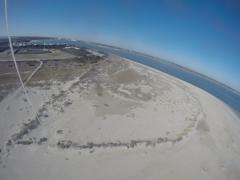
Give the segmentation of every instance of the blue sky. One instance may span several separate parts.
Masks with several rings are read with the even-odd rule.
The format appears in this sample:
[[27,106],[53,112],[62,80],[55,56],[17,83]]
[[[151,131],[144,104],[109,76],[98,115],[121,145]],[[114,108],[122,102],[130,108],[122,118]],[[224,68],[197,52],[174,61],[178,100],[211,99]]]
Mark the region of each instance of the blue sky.
[[[191,68],[218,80],[240,91],[240,1],[238,0],[179,0],[162,0],[155,1],[147,0],[143,1],[139,0],[123,0],[119,1],[111,0],[97,0],[95,1],[87,0],[8,0],[9,10],[10,31],[12,35],[36,35],[66,37],[98,42],[110,44],[136,50],[163,58]],[[0,5],[0,35],[6,35],[3,15],[3,0]]]

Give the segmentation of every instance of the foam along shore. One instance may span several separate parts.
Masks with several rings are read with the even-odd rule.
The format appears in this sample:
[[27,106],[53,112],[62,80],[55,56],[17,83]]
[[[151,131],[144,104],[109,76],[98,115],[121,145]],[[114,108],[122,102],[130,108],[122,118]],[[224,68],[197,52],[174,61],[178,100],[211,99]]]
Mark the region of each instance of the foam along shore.
[[[49,66],[43,65],[39,71],[28,81],[27,88],[34,105],[35,109],[31,109],[24,100],[24,95],[19,90],[10,94],[0,102],[0,179],[8,180],[47,179],[168,179],[240,179],[240,119],[227,105],[206,92],[190,84],[164,73],[116,56],[111,55],[96,63],[84,66],[78,66],[74,64],[66,64],[59,69],[55,69],[60,77],[64,73],[64,78],[59,79],[54,76],[48,77]],[[39,118],[35,119],[37,111]]]

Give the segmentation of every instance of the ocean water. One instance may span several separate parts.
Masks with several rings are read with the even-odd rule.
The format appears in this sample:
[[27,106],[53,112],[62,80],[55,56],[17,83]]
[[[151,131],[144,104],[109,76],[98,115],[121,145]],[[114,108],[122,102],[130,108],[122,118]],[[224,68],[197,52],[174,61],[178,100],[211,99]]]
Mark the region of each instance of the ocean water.
[[[114,47],[91,43],[80,41],[74,41],[63,39],[50,39],[44,40],[45,44],[54,44],[58,43],[60,44],[65,43],[69,45],[73,45],[81,47],[89,48],[104,52],[105,53],[109,53],[117,55],[134,61],[148,66],[154,68],[171,75],[185,81],[190,83],[206,91],[221,100],[239,114],[240,112],[240,93],[223,84],[216,81],[206,76],[190,70],[178,65],[159,58],[136,52]],[[43,41],[40,39],[37,43],[42,45]]]

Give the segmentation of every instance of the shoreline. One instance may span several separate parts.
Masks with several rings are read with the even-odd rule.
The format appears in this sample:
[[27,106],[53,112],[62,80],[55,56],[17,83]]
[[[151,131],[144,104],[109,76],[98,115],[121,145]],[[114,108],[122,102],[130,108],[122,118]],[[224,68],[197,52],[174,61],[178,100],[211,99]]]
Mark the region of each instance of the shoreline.
[[[172,78],[175,78],[184,83],[186,83],[197,88],[202,91],[203,91],[212,97],[217,99],[219,101],[225,105],[231,110],[232,110],[233,113],[237,115],[240,120],[240,112],[235,109],[226,103],[222,100],[217,97],[209,92],[203,89],[202,88],[188,82],[171,75],[156,68],[152,67],[149,66],[133,60],[119,56],[120,57],[129,62],[138,64],[139,65],[152,71],[159,73],[159,72],[164,74]],[[116,56],[118,55],[112,54],[110,55]]]

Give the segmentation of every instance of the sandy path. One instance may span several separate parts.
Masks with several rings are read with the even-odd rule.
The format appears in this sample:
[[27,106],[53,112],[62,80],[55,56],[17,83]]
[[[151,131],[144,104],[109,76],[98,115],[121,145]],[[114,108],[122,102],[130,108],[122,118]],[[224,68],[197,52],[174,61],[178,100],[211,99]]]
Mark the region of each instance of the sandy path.
[[42,61],[39,61],[39,65],[27,78],[24,82],[24,85],[26,85],[37,72],[41,67],[42,67],[43,63]]

